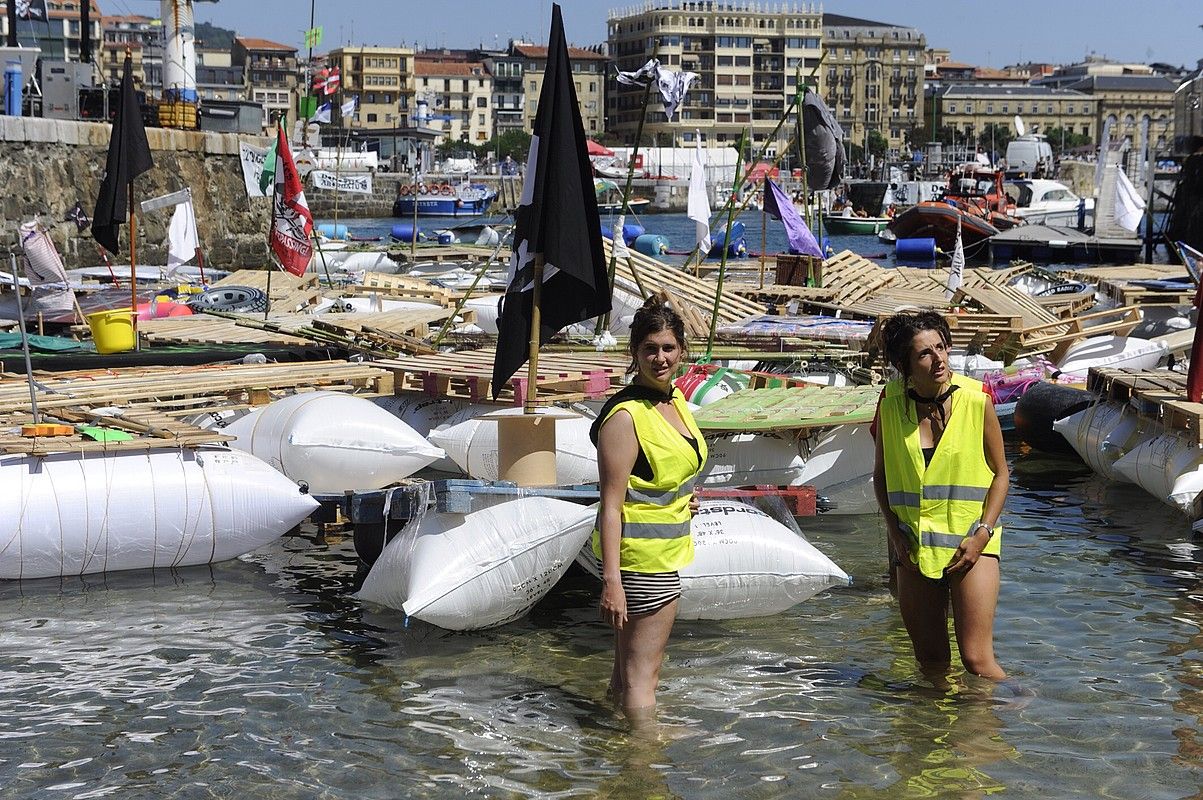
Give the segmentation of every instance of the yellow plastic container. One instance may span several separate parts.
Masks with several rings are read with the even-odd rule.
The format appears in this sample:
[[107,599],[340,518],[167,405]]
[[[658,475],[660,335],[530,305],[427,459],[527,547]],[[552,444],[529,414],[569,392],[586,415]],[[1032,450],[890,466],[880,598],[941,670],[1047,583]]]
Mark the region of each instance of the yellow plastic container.
[[125,352],[135,348],[135,338],[132,312],[130,308],[123,308],[89,314],[86,319],[91,331],[97,352],[103,354]]

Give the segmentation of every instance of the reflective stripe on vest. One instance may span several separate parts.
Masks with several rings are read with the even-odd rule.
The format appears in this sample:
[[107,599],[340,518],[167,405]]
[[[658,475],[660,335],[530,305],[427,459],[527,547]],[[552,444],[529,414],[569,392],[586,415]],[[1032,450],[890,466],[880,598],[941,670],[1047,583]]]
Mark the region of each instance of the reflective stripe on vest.
[[[679,390],[673,390],[673,405],[698,445],[697,451],[649,401],[631,400],[615,406],[610,415],[622,409],[629,413],[634,423],[636,437],[652,471],[651,481],[632,474],[629,479],[621,514],[620,569],[625,571],[651,573],[675,571],[693,561],[693,542],[690,533],[691,512],[690,507],[697,475],[707,456],[706,444]],[[593,536],[593,553],[601,560],[600,532],[595,530]]]
[[[964,538],[973,532],[983,513],[983,506],[994,476],[984,457],[984,404],[989,401],[979,382],[955,374],[952,381],[961,388],[952,394],[952,406],[941,441],[948,440],[948,445],[937,446],[930,464],[925,464],[919,442],[918,419],[914,407],[907,398],[902,380],[889,384],[883,393],[880,421],[888,503],[911,542],[911,558],[927,577],[939,578]],[[983,553],[998,554],[1002,530],[998,527]]]

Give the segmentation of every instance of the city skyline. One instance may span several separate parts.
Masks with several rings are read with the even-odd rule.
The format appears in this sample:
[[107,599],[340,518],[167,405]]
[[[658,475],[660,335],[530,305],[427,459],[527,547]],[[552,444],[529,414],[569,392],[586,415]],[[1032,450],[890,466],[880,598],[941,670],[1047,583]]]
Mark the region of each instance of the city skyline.
[[[937,0],[905,8],[878,0],[844,0],[823,3],[824,12],[919,28],[926,35],[929,47],[950,50],[954,61],[996,67],[1022,62],[1074,63],[1091,54],[1122,62],[1161,62],[1193,68],[1203,54],[1203,9],[1188,0],[1155,0],[1137,5],[1127,0],[1098,0],[1090,6],[1095,23],[1083,19],[1082,5],[1019,0],[983,19],[978,6],[956,0]],[[546,38],[551,0],[522,0],[505,6],[504,24],[498,26],[498,2],[460,0],[450,18],[440,6],[390,0],[345,0],[333,5],[318,1],[314,7],[315,23],[325,29],[319,52],[345,44],[386,45],[406,44],[421,47],[503,47],[511,38],[539,42]],[[223,0],[195,5],[196,20],[235,29],[239,34],[268,38],[304,50],[303,31],[309,23],[309,4],[302,0]],[[580,47],[605,42],[606,20],[610,11],[642,4],[609,0],[567,0],[561,4],[569,40]],[[157,17],[158,0],[101,0],[106,14],[140,14]],[[1020,22],[1040,22],[1021,32]]]

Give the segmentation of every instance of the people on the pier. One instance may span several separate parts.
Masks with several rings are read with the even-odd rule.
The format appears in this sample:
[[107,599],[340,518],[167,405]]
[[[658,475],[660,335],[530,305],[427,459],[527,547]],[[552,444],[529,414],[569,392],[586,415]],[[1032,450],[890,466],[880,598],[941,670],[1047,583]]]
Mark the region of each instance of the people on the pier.
[[674,311],[653,297],[634,315],[630,334],[633,383],[605,404],[590,432],[597,447],[601,502],[591,550],[600,561],[603,581],[600,605],[601,618],[615,629],[615,651],[609,691],[633,721],[648,718],[655,707],[655,694],[667,642],[676,616],[681,587],[678,570],[692,562],[694,551],[689,525],[696,506],[693,496],[694,480],[707,459],[707,447],[682,395],[672,382],[687,350],[683,319]]
[[1007,676],[993,654],[993,625],[1000,581],[1001,515],[1007,494],[1009,477],[1000,425],[992,403],[981,382],[953,373],[949,361],[951,335],[947,322],[937,312],[901,313],[885,321],[882,334],[886,356],[899,375],[883,389],[873,430],[876,441],[874,490],[885,520],[892,577],[904,623],[921,667],[945,671],[951,660],[946,618],[950,601],[959,653],[967,671],[996,680]]

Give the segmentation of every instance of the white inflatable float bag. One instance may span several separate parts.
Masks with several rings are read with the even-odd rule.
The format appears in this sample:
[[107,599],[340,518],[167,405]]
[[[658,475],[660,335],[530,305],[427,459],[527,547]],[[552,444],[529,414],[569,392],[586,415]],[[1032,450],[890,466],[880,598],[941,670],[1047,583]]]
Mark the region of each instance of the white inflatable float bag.
[[[782,612],[828,588],[850,584],[849,576],[798,532],[778,519],[793,519],[784,511],[771,515],[750,504],[727,500],[703,500],[691,526],[695,551],[695,561],[680,570],[682,589],[678,615],[682,619],[725,619],[767,616]],[[578,555],[578,563],[600,579],[597,561],[588,547]]]
[[[454,424],[449,423],[430,432],[430,441],[441,449],[468,475],[479,480],[494,481],[499,479],[498,424],[496,420],[469,418]],[[579,414],[569,418],[557,418],[555,424],[557,485],[568,486],[596,482],[598,478],[596,449],[589,437],[591,418]],[[493,412],[521,414],[523,409],[517,407]]]
[[415,519],[388,543],[374,564],[359,593],[361,599],[400,610],[420,620],[451,630],[481,629],[504,624],[525,615],[560,578],[591,535],[597,508],[546,497],[520,497],[469,514],[429,513]]
[[409,476],[443,456],[443,452],[391,414],[368,400],[335,392],[319,391],[286,397],[228,425],[223,432],[237,437],[232,446],[251,453],[264,460],[294,480],[305,482],[314,494],[380,489]]
[[1088,338],[1070,347],[1057,365],[1060,372],[1085,374],[1093,367],[1109,367],[1142,370],[1155,368],[1167,350],[1167,345],[1160,341],[1113,335],[1104,335]]
[[831,514],[872,514],[879,513],[872,482],[875,454],[875,444],[870,434],[868,424],[842,425],[822,430],[817,436],[804,439],[804,463],[793,485],[811,485],[815,487],[816,493],[832,503]]
[[191,566],[231,559],[270,543],[306,519],[319,505],[293,482],[251,454],[219,448],[194,450],[171,449],[101,454],[58,454],[41,457],[20,455],[0,456],[0,551],[0,579],[58,577],[132,569]]
[[[395,416],[410,427],[419,435],[428,439],[432,431],[450,427],[478,416],[497,410],[496,406],[474,403],[468,400],[410,393],[399,395],[382,396],[373,399],[374,403]],[[433,469],[452,473],[467,474],[454,459],[446,454],[429,465]]]
[[1053,423],[1053,429],[1062,435],[1084,461],[1097,473],[1110,480],[1126,480],[1114,470],[1114,463],[1120,458],[1143,441],[1155,435],[1156,424],[1140,416],[1123,404],[1113,401],[1107,401],[1096,404]]
[[1203,450],[1180,433],[1166,433],[1143,442],[1115,462],[1114,469],[1128,480],[1140,486],[1159,500],[1190,514],[1194,512],[1198,495],[1203,489]]
[[704,487],[763,485],[796,485],[804,463],[797,440],[791,434],[717,433],[707,435],[708,458],[699,479]]

